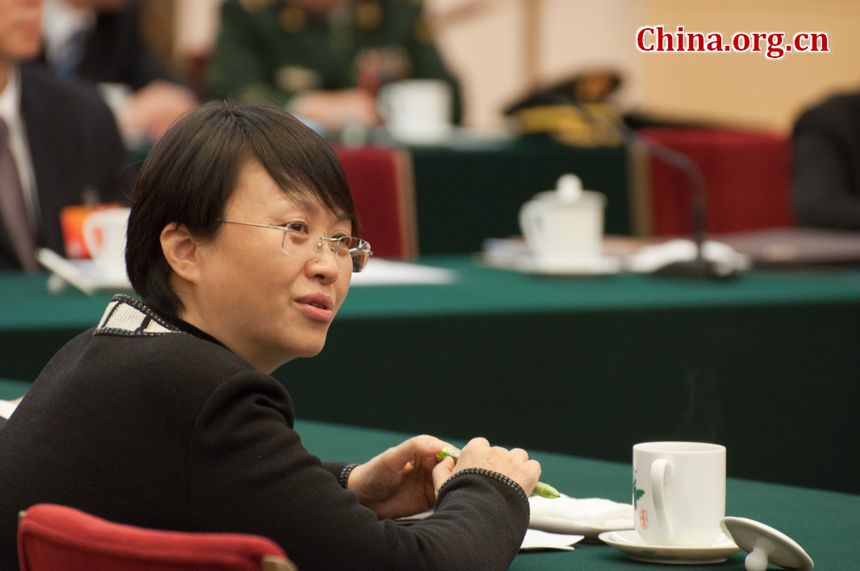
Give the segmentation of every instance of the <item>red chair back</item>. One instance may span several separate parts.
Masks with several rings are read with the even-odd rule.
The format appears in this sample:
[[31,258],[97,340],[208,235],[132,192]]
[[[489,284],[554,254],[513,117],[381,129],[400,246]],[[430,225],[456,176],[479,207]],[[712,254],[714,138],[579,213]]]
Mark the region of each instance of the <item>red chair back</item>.
[[[704,177],[707,202],[707,230],[712,233],[725,233],[795,225],[790,200],[790,143],[787,137],[774,134],[723,129],[651,128],[640,131],[642,136],[685,154],[699,166]],[[657,235],[681,235],[691,233],[691,190],[687,177],[675,168],[652,157],[648,162],[650,173],[649,177],[651,220],[651,233]]]
[[18,538],[19,567],[21,571],[212,571],[261,571],[264,558],[273,563],[273,569],[296,569],[287,560],[281,548],[269,539],[252,535],[224,533],[199,533],[160,531],[113,523],[72,508],[50,504],[37,504],[23,513],[19,523]]
[[401,149],[374,147],[336,149],[349,183],[362,228],[360,233],[363,238],[370,242],[375,256],[396,259],[409,259],[416,256],[418,250],[414,190],[411,160],[407,152]]

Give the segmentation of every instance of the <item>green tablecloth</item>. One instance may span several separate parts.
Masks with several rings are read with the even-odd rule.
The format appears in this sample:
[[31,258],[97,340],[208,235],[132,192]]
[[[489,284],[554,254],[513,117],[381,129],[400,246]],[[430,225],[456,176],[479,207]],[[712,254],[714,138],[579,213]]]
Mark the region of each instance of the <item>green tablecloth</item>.
[[[420,432],[427,431],[467,437],[478,433],[503,443],[613,460],[625,460],[631,445],[638,441],[682,439],[722,442],[729,447],[729,472],[741,477],[860,492],[860,456],[854,453],[860,421],[856,408],[860,398],[860,272],[821,273],[756,272],[729,283],[681,283],[628,275],[588,279],[548,279],[480,268],[461,258],[434,260],[441,266],[457,269],[461,280],[453,286],[353,289],[324,352],[314,360],[293,362],[276,373],[296,398],[300,413],[311,418]],[[807,462],[797,461],[798,449],[809,455]]]
[[[672,439],[715,441],[727,444],[730,475],[860,493],[860,456],[856,452],[860,421],[856,408],[860,398],[860,272],[754,272],[729,283],[680,283],[630,275],[577,279],[551,279],[481,268],[466,258],[428,258],[432,264],[456,270],[460,281],[450,286],[354,287],[330,333],[326,349],[316,359],[295,361],[275,372],[294,396],[299,414],[307,418],[413,432],[429,432],[463,438],[479,434],[501,443],[625,462],[633,442]],[[97,322],[109,296],[86,297],[73,291],[54,297],[44,290],[44,279],[5,274],[0,281],[0,377],[30,380],[66,339]]]
[[22,396],[25,394],[31,385],[31,383],[7,379],[0,378],[0,399],[5,400],[12,400]]
[[410,149],[413,161],[420,251],[422,255],[479,252],[484,239],[519,234],[518,214],[520,207],[536,193],[554,188],[561,174],[572,173],[579,175],[586,189],[599,191],[606,196],[605,227],[608,234],[631,234],[632,207],[629,193],[628,156],[626,147],[592,148],[569,147],[550,141],[515,140],[491,145],[452,148],[448,147],[417,147]]
[[[856,540],[860,531],[860,496],[820,491],[730,478],[727,485],[727,514],[752,518],[777,528],[802,545],[814,560],[816,569],[827,570],[860,569],[860,545]],[[543,470],[542,479],[555,485],[562,491],[574,497],[602,497],[624,502],[630,501],[631,471],[628,463],[604,462],[557,454],[536,452],[531,455],[541,462]],[[298,421],[297,427],[307,448],[324,459],[362,462],[384,449],[405,439],[408,435],[312,421]],[[518,555],[511,566],[512,570],[541,570],[578,569],[592,571],[622,569],[659,569],[654,565],[629,561],[624,554],[606,545],[579,543],[573,552],[525,552]],[[707,567],[719,569],[744,569],[743,560],[745,554],[740,552],[724,563]],[[702,569],[690,566],[671,566],[666,569]]]

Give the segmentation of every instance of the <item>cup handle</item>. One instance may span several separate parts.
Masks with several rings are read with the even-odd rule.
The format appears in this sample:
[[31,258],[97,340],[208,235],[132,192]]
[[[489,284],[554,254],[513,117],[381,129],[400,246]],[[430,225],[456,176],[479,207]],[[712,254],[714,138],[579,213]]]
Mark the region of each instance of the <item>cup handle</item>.
[[665,491],[666,479],[670,472],[670,465],[665,459],[657,459],[651,464],[650,471],[650,479],[653,496],[653,502],[655,514],[660,525],[666,532],[667,537],[673,536],[666,513],[665,504]]
[[519,215],[519,219],[521,230],[527,244],[533,251],[537,249],[537,244],[540,240],[539,226],[537,223],[539,203],[533,201],[529,201],[522,206]]
[[90,255],[91,258],[95,258],[101,248],[102,244],[98,234],[100,216],[96,213],[92,213],[85,218],[82,229],[82,235],[85,246]]

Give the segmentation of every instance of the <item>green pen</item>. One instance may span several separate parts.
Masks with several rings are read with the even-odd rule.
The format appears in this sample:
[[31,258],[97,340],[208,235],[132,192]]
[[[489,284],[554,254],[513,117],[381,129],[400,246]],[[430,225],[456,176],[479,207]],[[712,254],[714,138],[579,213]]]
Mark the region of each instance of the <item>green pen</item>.
[[[535,487],[533,494],[542,497],[552,499],[560,497],[560,493],[552,486],[542,482],[538,482]],[[445,446],[436,456],[437,459],[441,461],[450,456],[456,460],[459,459],[461,451],[457,448],[450,446]]]

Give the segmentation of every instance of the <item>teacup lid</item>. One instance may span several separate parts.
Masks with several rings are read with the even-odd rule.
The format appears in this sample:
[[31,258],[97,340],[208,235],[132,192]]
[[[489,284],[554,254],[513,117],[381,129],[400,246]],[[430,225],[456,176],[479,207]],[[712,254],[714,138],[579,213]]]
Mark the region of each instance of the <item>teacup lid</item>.
[[721,520],[721,526],[726,534],[741,548],[748,552],[745,562],[746,571],[765,571],[770,563],[793,569],[804,571],[813,570],[814,563],[812,559],[800,545],[778,530],[757,521],[740,517],[726,517]]
[[555,189],[545,192],[538,193],[535,198],[540,200],[549,202],[559,206],[574,205],[581,204],[586,205],[597,204],[601,205],[605,203],[605,196],[598,192],[584,190],[581,181],[578,176],[569,173],[563,175],[559,178]]
[[565,174],[558,179],[556,191],[560,199],[564,201],[575,201],[581,198],[583,191],[581,179],[573,174]]

